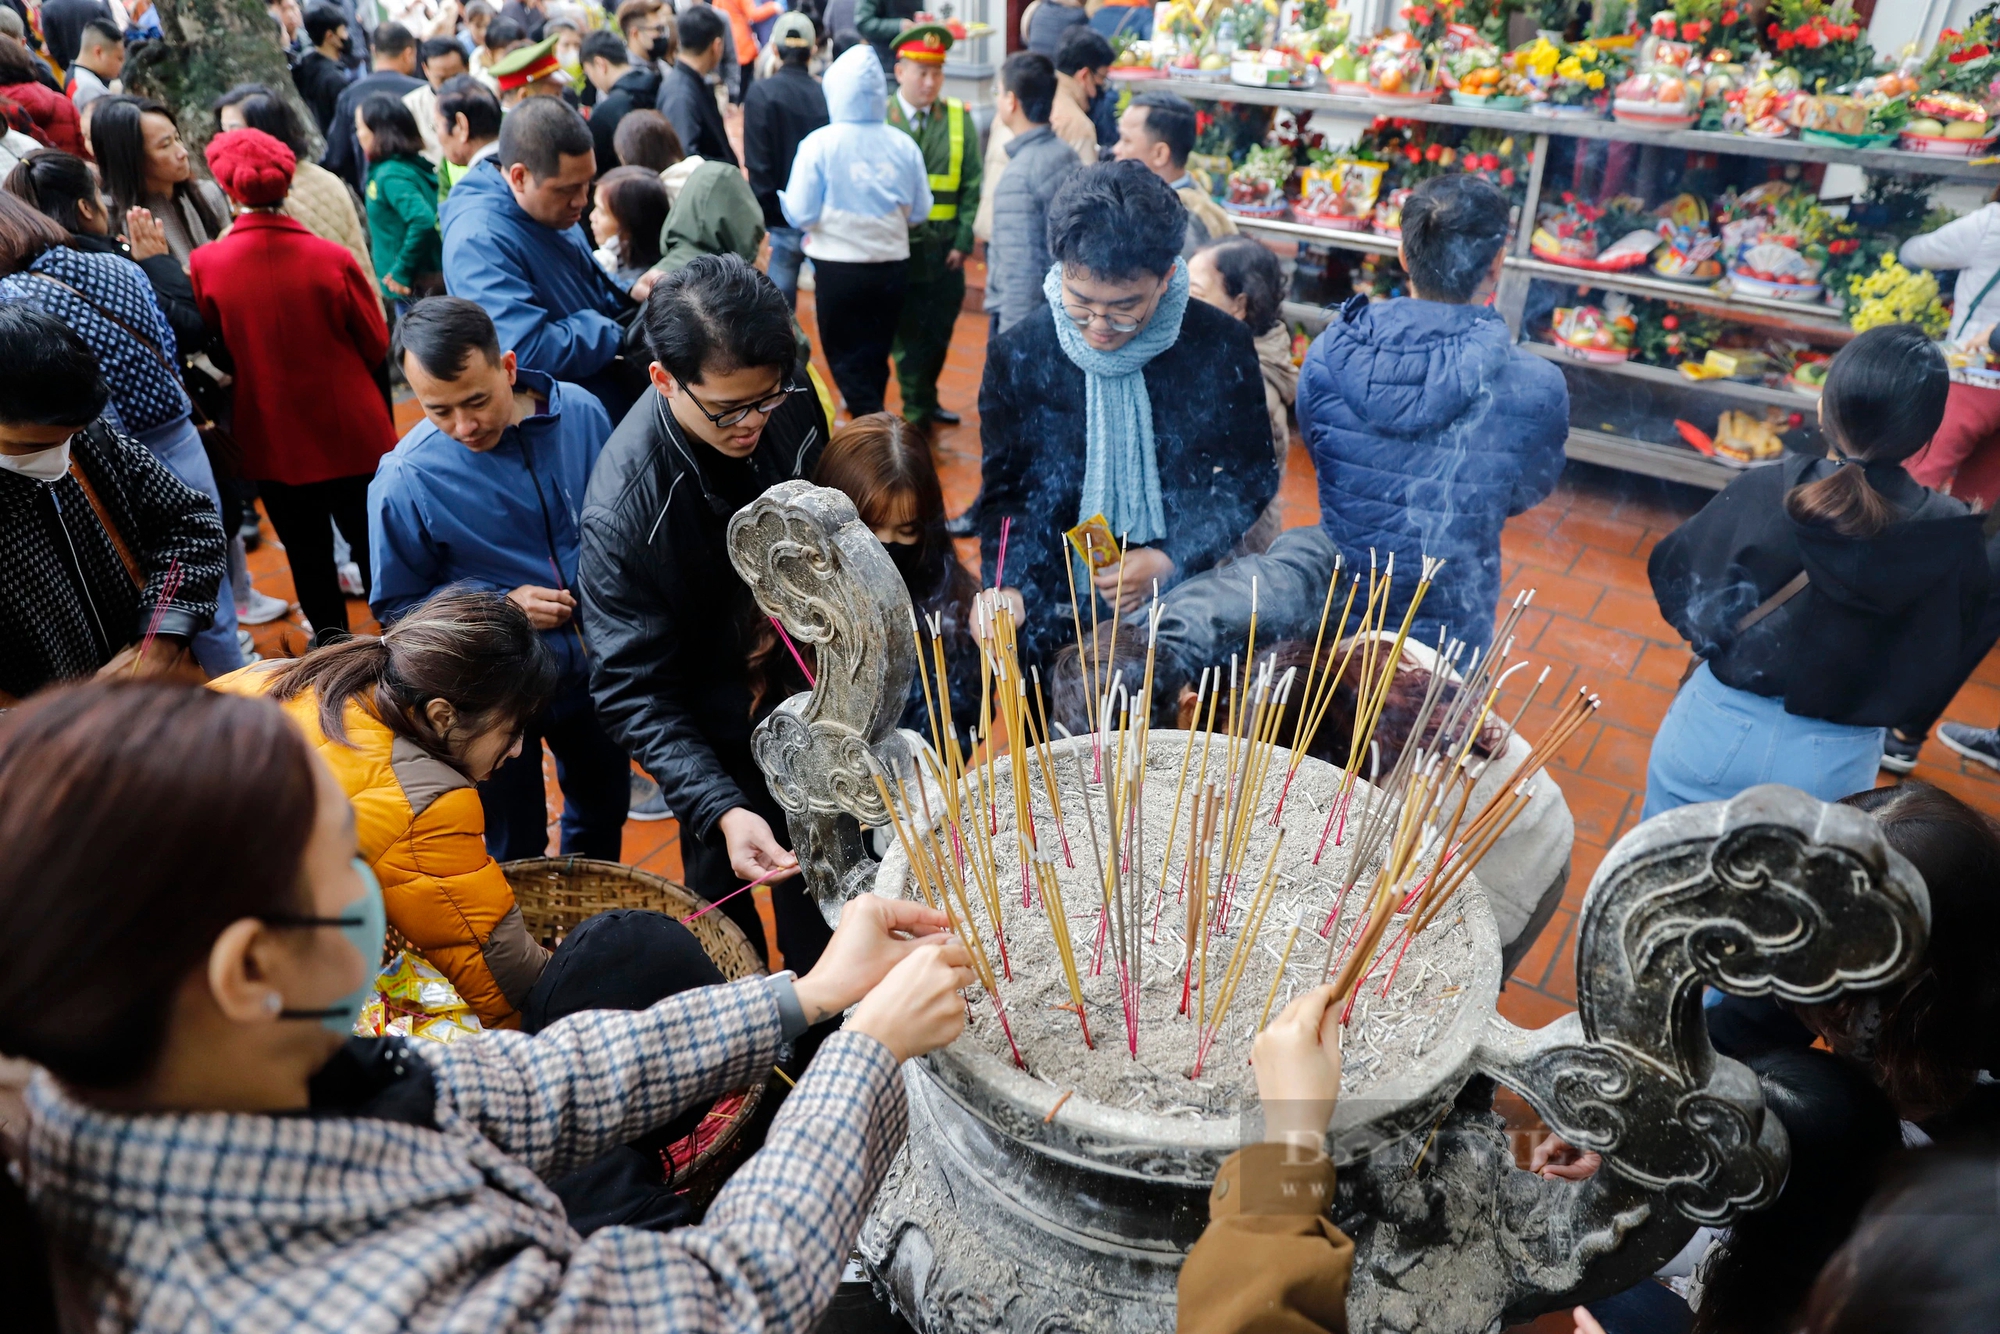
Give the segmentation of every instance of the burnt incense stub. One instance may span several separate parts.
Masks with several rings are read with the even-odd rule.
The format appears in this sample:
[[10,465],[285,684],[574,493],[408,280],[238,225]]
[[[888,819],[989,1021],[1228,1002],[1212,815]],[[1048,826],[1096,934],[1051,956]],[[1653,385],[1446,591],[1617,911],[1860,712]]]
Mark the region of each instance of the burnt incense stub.
[[[1535,1032],[1516,1028],[1493,1012],[1501,977],[1499,940],[1475,877],[1412,945],[1392,983],[1379,970],[1358,989],[1340,1101],[1326,1143],[1340,1170],[1332,1217],[1356,1243],[1348,1316],[1354,1329],[1475,1334],[1632,1285],[1672,1257],[1699,1223],[1719,1224],[1771,1200],[1783,1180],[1789,1149],[1749,1070],[1709,1046],[1699,1004],[1703,986],[1806,1003],[1896,983],[1919,963],[1929,923],[1924,885],[1866,814],[1772,785],[1658,817],[1628,834],[1607,855],[1584,899],[1577,946],[1578,1012]],[[1207,1191],[1219,1162],[1262,1129],[1243,1054],[1267,1006],[1318,980],[1328,949],[1318,932],[1346,876],[1337,843],[1320,866],[1293,844],[1292,822],[1315,827],[1342,775],[1307,758],[1284,811],[1266,922],[1197,1079],[1194,1024],[1174,1014],[1176,893],[1159,882],[1157,846],[1137,861],[1145,905],[1162,909],[1140,952],[1138,1058],[1130,1055],[1120,986],[1095,970],[1082,980],[1096,1051],[1087,1053],[1056,960],[1042,892],[1022,908],[1019,868],[995,842],[1012,978],[998,981],[1027,1069],[1017,1067],[988,997],[976,994],[966,1035],[906,1069],[911,1135],[864,1228],[859,1249],[880,1289],[926,1334],[1012,1330],[1163,1334],[1174,1327],[1177,1269],[1207,1222]],[[756,735],[755,750],[788,814],[812,890],[831,914],[857,892],[917,895],[908,859],[893,835],[877,868],[859,830],[888,820],[873,775],[914,772],[921,739],[895,729],[915,665],[907,596],[893,566],[838,493],[790,482],[769,492],[731,523],[731,553],[762,605],[820,657],[815,690],[787,701]],[[1604,1155],[1604,1169],[1578,1184],[1521,1172],[1491,1100],[1498,1084],[1518,1090],[1566,1140]],[[1089,967],[1099,890],[1084,847],[1069,849],[1079,867],[1053,864],[1079,965]],[[1183,733],[1154,732],[1146,744],[1146,772],[1180,762]],[[1043,793],[1040,769],[1002,762],[980,779],[1001,794],[1020,771]],[[1243,864],[1260,872],[1278,829],[1254,828]],[[1081,737],[1048,748],[1059,775],[1093,744]],[[1313,908],[1282,976],[1277,966],[1290,928]],[[1018,808],[1046,820],[1046,803],[999,804],[996,826]],[[1330,933],[1338,942],[1359,909],[1349,904]],[[1210,962],[1230,957],[1228,927]]]

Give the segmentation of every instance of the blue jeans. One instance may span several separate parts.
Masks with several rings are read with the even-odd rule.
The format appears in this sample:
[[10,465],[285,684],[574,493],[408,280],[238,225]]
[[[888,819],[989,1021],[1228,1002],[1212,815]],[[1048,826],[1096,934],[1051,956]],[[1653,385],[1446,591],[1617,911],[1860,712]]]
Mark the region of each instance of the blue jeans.
[[[222,511],[221,495],[198,433],[187,417],[134,436],[180,482],[208,497],[219,518]],[[245,665],[238,639],[234,596],[225,559],[213,624],[193,637],[191,649],[196,661],[211,678],[240,668]],[[235,534],[225,534],[225,542]]]
[[479,788],[485,818],[488,853],[501,862],[548,855],[548,812],[541,757],[544,739],[555,755],[558,783],[564,796],[560,852],[615,861],[622,860],[622,833],[629,806],[631,771],[628,755],[607,733],[598,719],[586,684],[577,684],[567,687],[525,727],[521,754],[498,768]]
[[1754,784],[1782,783],[1830,802],[1873,786],[1882,751],[1883,730],[1798,717],[1785,712],[1782,699],[1755,695],[1722,684],[1703,662],[1675,698],[1655,738],[1649,758],[1643,819],[1691,803],[1729,799]]
[[770,227],[768,231],[770,246],[767,275],[795,308],[799,273],[804,258],[802,229],[789,227]]

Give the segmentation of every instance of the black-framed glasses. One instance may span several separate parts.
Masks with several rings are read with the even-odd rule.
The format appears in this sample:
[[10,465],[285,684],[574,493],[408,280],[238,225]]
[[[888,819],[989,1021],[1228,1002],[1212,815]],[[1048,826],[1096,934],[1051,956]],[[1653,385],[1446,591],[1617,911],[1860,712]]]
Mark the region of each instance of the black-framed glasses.
[[765,398],[746,406],[719,413],[710,411],[690,389],[683,385],[683,390],[705,418],[718,428],[727,428],[738,424],[753,413],[768,417],[784,404],[791,395],[807,391],[808,385],[788,385],[781,387]]
[[1063,308],[1066,317],[1080,330],[1088,330],[1093,322],[1100,320],[1113,332],[1123,334],[1134,332],[1144,323],[1145,317],[1123,318],[1082,306],[1074,306],[1065,301]]

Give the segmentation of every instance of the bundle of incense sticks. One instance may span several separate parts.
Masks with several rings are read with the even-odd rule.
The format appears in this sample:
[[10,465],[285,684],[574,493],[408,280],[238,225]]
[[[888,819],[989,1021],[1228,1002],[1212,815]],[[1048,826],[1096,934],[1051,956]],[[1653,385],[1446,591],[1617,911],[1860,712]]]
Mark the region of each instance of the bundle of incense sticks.
[[[1461,796],[1448,822],[1433,829],[1424,842],[1440,856],[1430,873],[1420,878],[1414,874],[1420,849],[1412,849],[1384,865],[1366,920],[1334,986],[1344,1000],[1343,1021],[1351,1012],[1359,988],[1380,961],[1376,949],[1392,916],[1403,912],[1402,941],[1381,992],[1385,996],[1411,940],[1435,919],[1487,853],[1531,800],[1530,783],[1599,706],[1598,698],[1581,689],[1536,742],[1503,789],[1493,795],[1461,833],[1459,826],[1467,802]],[[1423,822],[1434,814],[1442,788],[1420,780],[1406,803],[1406,822],[1419,837]]]
[[161,587],[141,641],[132,663],[131,674],[136,675],[143,664],[145,656],[157,636],[160,626],[172,600],[177,593],[183,580],[182,569],[177,557],[170,559],[169,566],[162,579]]
[[[1441,638],[1436,656],[1438,670],[1431,672],[1425,695],[1386,780],[1375,774],[1376,797],[1364,806],[1349,859],[1349,873],[1320,931],[1329,937],[1328,968],[1336,945],[1332,930],[1352,889],[1368,866],[1381,852],[1412,773],[1438,756],[1449,756],[1449,785],[1435,794],[1440,801],[1449,801],[1451,784],[1468,794],[1484,766],[1470,764],[1471,750],[1487,726],[1489,714],[1507,677],[1520,665],[1509,667],[1516,627],[1533,598],[1533,589],[1518,593],[1499,627],[1497,654],[1476,654],[1462,677],[1456,670],[1464,645]],[[1376,723],[1400,665],[1401,651],[1363,671],[1364,695],[1377,698]],[[1440,715],[1437,711],[1448,690],[1452,696]],[[1350,773],[1359,769],[1358,762],[1350,761]]]
[[[1435,575],[1445,562],[1421,557],[1420,576],[1396,636],[1385,654],[1379,636],[1386,619],[1389,591],[1395,577],[1393,552],[1383,575],[1381,608],[1371,629],[1365,616],[1357,641],[1363,654],[1356,711],[1351,735],[1348,764],[1342,778],[1313,859],[1316,865],[1323,855],[1330,835],[1338,847],[1362,757],[1368,754],[1412,623]],[[1371,587],[1371,605],[1376,591]]]
[[[1171,880],[1178,903],[1180,1011],[1194,1020],[1192,1076],[1197,1078],[1228,1021],[1279,891],[1283,802],[1308,744],[1350,670],[1356,699],[1348,768],[1341,776],[1313,859],[1344,842],[1362,756],[1382,757],[1378,732],[1417,612],[1442,562],[1426,558],[1397,629],[1387,627],[1395,577],[1393,557],[1378,569],[1372,558],[1367,578],[1349,577],[1339,621],[1331,617],[1343,573],[1338,564],[1326,590],[1310,663],[1302,677],[1258,652],[1259,588],[1253,579],[1243,652],[1201,674],[1179,760],[1163,848],[1148,850],[1146,821],[1159,595],[1154,588],[1143,677],[1134,687],[1115,664],[1118,618],[1101,644],[1094,589],[1088,640],[1072,574],[1072,611],[1089,735],[1069,739],[1076,788],[1065,804],[1053,743],[1069,731],[1051,723],[1039,673],[1021,668],[1019,628],[1007,603],[992,597],[979,606],[979,702],[968,756],[949,695],[942,618],[910,619],[933,748],[906,772],[876,772],[875,780],[919,889],[964,942],[1018,1064],[1021,1059],[1000,989],[1012,979],[1002,909],[1004,856],[1017,861],[1021,908],[1044,916],[1082,1039],[1094,1047],[1083,980],[1109,966],[1115,974],[1128,1055],[1137,1057],[1149,894],[1154,942]],[[1473,654],[1461,674],[1464,647],[1440,637],[1437,661],[1406,738],[1354,817],[1348,873],[1319,932],[1329,940],[1322,978],[1339,969],[1337,987],[1349,1006],[1378,961],[1387,927],[1402,918],[1401,948],[1432,922],[1527,802],[1526,787],[1596,705],[1583,695],[1559,716],[1503,791],[1465,819],[1484,762],[1474,755],[1509,677],[1515,630],[1533,595],[1518,593],[1496,634],[1497,652]],[[1095,883],[1094,942],[1088,962],[1079,953],[1059,868],[1076,871],[1081,853],[1067,834],[1079,805]],[[1299,903],[1255,1027],[1268,1023],[1300,935],[1320,909]],[[1295,687],[1300,701],[1285,775],[1274,804],[1263,801]],[[1251,831],[1266,813],[1278,832],[1253,883],[1245,873]],[[1371,887],[1351,932],[1336,932],[1342,903],[1366,873]],[[1546,670],[1512,715],[1516,725],[1547,677]],[[1002,832],[999,807],[1011,803],[1012,828]]]

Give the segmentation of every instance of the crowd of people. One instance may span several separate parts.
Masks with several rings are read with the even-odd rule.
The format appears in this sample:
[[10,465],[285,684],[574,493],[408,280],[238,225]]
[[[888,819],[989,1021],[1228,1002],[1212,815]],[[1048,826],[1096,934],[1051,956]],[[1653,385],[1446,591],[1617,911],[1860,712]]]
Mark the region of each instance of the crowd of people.
[[[809,682],[812,649],[783,642],[729,562],[730,518],[775,484],[805,479],[845,494],[947,646],[942,688],[961,727],[979,716],[981,639],[1003,603],[1064,727],[1086,730],[1103,673],[1156,669],[1156,723],[1189,726],[1202,677],[1241,643],[1253,604],[1278,670],[1338,661],[1312,634],[1331,573],[1397,562],[1386,622],[1402,623],[1423,560],[1442,558],[1382,704],[1381,744],[1401,746],[1448,642],[1492,650],[1503,525],[1556,488],[1571,416],[1563,374],[1520,348],[1490,304],[1512,220],[1506,196],[1471,174],[1425,180],[1401,212],[1408,297],[1348,300],[1295,361],[1278,255],[1238,229],[1191,169],[1196,113],[1173,92],[1118,93],[1111,38],[1151,28],[1144,6],[1039,0],[996,76],[991,127],[944,88],[953,32],[904,0],[692,2],[272,0],[269,35],[290,76],[173,108],[124,88],[127,45],[160,38],[152,4],[6,0],[0,12],[0,904],[0,1055],[33,1064],[0,1196],[0,1273],[21,1328],[808,1328],[823,1309],[908,1122],[897,1066],[958,1036],[972,964],[938,912],[864,896],[827,926],[751,746],[758,724]],[[1715,1049],[1746,1063],[1792,1146],[1790,1179],[1770,1210],[1706,1231],[1655,1281],[1577,1311],[1579,1330],[1835,1334],[1994,1327],[1994,1033],[2000,1030],[2000,833],[1986,815],[1923,783],[1875,788],[1930,736],[2000,768],[2000,732],[1940,720],[2000,634],[2000,540],[1931,457],[1962,416],[1938,347],[1911,324],[1858,334],[1831,362],[1818,410],[1827,452],[1748,471],[1651,552],[1658,608],[1694,651],[1646,770],[1646,816],[1778,781],[1867,813],[1928,885],[1931,933],[1911,981],[1818,1005],[1714,995],[1703,1013]],[[1294,999],[1255,1044],[1265,1136],[1226,1161],[1180,1284],[1183,1329],[1341,1331],[1352,1244],[1333,1224],[1325,1133],[1339,1089],[1339,1031],[1324,987]],[[728,985],[683,924],[656,912],[605,912],[552,946],[529,929],[502,865],[551,853],[545,748],[561,795],[555,850],[616,862],[628,819],[677,818],[683,878],[783,968]],[[1563,898],[1573,821],[1548,780],[1481,870],[1511,970]],[[796,1054],[804,1073],[698,1224],[657,1153],[712,1101]],[[484,1031],[453,1045],[351,1036],[392,930],[445,979]],[[937,390],[982,259],[981,492],[949,514],[933,445],[958,419]],[[308,636],[295,657],[260,659],[245,628],[293,614],[248,577],[269,520]],[[1277,500],[1295,429],[1316,472],[1321,521],[1286,531]],[[1350,683],[1303,745],[1344,767],[1363,701]],[[1602,1170],[1594,1156],[1549,1139],[1531,1166],[1553,1180]],[[1516,771],[1530,746],[1496,722],[1474,744],[1497,775]],[[1107,547],[1069,535],[1101,515]],[[901,721],[929,731],[921,689]]]

